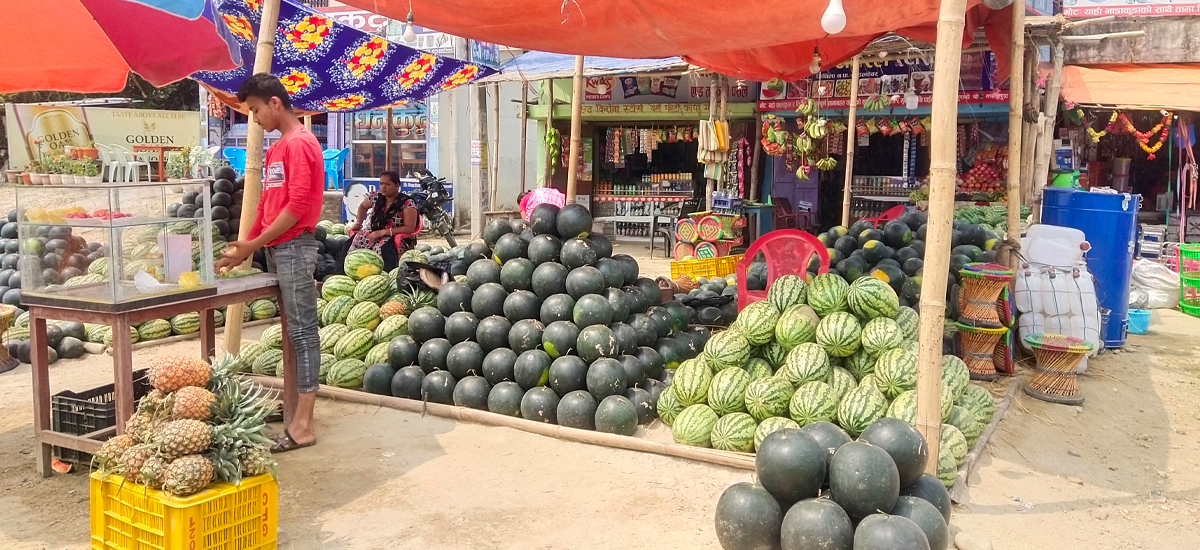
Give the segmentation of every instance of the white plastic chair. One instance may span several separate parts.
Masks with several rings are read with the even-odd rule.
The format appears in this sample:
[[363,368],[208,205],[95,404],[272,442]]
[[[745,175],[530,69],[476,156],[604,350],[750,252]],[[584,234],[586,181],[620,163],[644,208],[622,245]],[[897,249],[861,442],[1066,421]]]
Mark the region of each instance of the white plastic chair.
[[221,147],[219,146],[213,146],[206,149],[206,160],[195,167],[200,177],[211,177],[215,175],[215,169],[213,163]]
[[105,169],[107,169],[107,181],[112,182],[119,181],[119,177],[123,174],[122,160],[112,150],[109,146],[99,143],[95,143],[102,165],[102,176]]
[[148,181],[152,181],[150,166],[150,162],[138,160],[136,156],[128,149],[120,145],[112,145],[113,150],[119,153],[125,170],[124,182],[130,182],[141,181],[140,178],[139,168],[145,167]]

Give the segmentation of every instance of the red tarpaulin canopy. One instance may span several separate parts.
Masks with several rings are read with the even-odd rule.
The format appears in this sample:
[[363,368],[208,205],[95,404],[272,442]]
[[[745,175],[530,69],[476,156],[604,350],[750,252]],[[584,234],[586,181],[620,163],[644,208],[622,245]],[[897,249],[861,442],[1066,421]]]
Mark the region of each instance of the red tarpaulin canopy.
[[[346,4],[401,20],[406,18],[411,4],[416,24],[463,37],[539,51],[631,58],[682,56],[691,63],[732,76],[765,81],[774,78],[792,80],[808,76],[814,45],[820,49],[825,69],[851,58],[872,40],[892,31],[918,40],[934,42],[940,0],[911,0],[897,3],[844,0],[848,25],[839,35],[827,35],[819,24],[829,0],[714,0],[695,2],[608,0],[568,0],[564,3],[540,0],[342,0]],[[968,0],[965,43],[974,29],[984,26],[997,59],[1001,75],[1007,75],[1011,24],[1011,7],[997,12],[987,8],[978,0]]]

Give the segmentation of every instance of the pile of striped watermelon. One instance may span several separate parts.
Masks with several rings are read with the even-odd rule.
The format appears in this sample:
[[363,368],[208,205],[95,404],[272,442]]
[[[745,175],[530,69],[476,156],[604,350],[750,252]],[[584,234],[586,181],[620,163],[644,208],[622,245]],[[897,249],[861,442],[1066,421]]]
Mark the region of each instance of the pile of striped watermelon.
[[[782,428],[799,428],[822,421],[833,422],[855,437],[881,417],[895,417],[915,425],[918,315],[912,308],[900,305],[894,289],[875,277],[862,277],[850,284],[837,274],[814,276],[810,285],[794,274],[777,278],[768,291],[766,299],[746,306],[729,329],[712,335],[701,355],[678,366],[671,385],[658,402],[659,416],[670,425],[677,443],[744,452],[753,452],[767,435]],[[953,356],[944,356],[942,393],[944,432],[952,434],[945,448],[952,461],[947,461],[942,480],[951,483],[956,469],[993,415],[992,400],[986,389],[969,384],[969,373],[961,360]]]

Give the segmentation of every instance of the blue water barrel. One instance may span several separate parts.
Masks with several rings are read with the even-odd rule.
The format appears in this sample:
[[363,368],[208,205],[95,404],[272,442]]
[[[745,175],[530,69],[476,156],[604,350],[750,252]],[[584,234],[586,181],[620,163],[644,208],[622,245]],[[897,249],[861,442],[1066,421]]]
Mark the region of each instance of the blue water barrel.
[[1047,188],[1043,190],[1042,223],[1074,228],[1083,231],[1091,248],[1086,254],[1088,269],[1097,281],[1096,291],[1100,306],[1109,310],[1108,323],[1103,329],[1102,337],[1106,347],[1122,347],[1126,339],[1129,289],[1137,231],[1137,214],[1141,199],[1140,195],[1095,193],[1065,188]]

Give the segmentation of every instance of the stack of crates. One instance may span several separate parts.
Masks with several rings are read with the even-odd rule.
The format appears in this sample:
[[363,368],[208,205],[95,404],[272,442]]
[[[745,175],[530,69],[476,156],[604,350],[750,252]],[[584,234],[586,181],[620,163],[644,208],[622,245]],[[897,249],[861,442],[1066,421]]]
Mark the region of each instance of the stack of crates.
[[1178,264],[1180,276],[1180,307],[1183,312],[1194,317],[1200,317],[1200,244],[1189,243],[1178,245]]
[[1167,242],[1168,229],[1166,225],[1141,224],[1139,229],[1138,248],[1138,257],[1162,262],[1167,253],[1164,247]]

